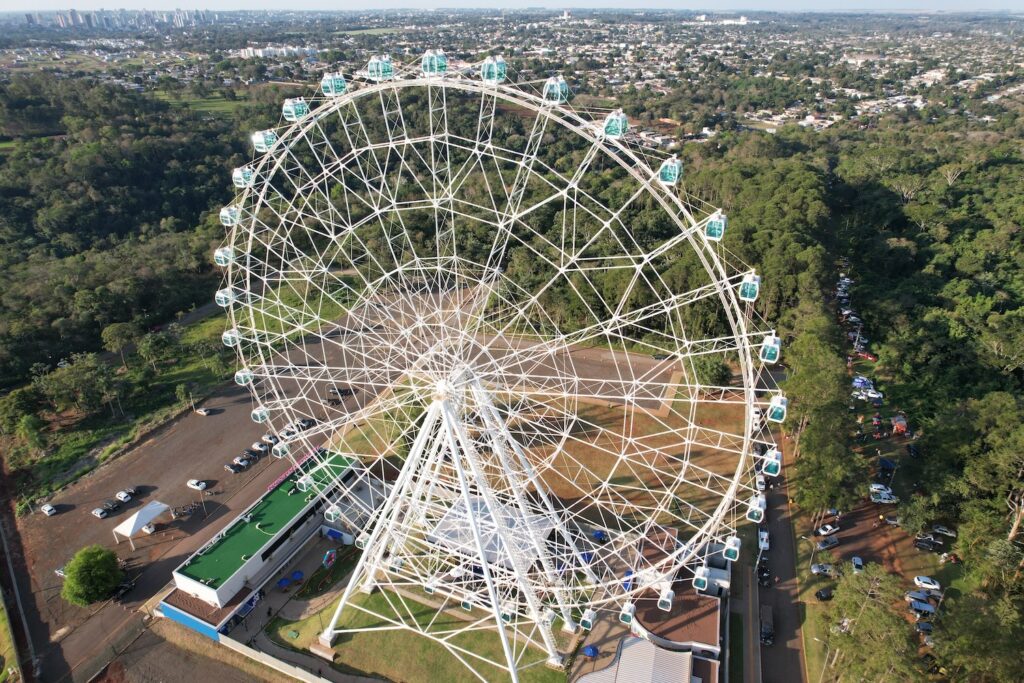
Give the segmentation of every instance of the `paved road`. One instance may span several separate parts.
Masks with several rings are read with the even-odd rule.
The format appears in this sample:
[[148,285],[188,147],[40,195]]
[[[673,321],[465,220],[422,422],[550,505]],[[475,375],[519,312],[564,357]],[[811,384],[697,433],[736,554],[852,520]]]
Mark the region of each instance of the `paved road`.
[[[768,494],[768,524],[771,546],[769,564],[773,579],[770,587],[760,589],[759,603],[772,606],[775,629],[774,646],[761,648],[761,670],[763,683],[797,683],[804,680],[803,649],[801,633],[802,611],[799,603],[794,561],[796,550],[787,492],[788,478],[783,485],[776,485]],[[793,471],[791,449],[783,447],[786,458],[784,473]]]

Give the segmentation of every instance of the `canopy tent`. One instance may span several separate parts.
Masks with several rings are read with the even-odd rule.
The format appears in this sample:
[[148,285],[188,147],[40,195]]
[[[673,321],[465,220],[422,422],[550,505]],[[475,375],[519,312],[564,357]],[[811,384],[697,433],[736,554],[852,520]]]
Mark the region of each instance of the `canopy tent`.
[[168,505],[158,501],[151,501],[122,522],[113,530],[114,537],[116,542],[120,543],[119,535],[128,539],[133,550],[135,549],[132,538],[148,524],[161,515],[170,510]]

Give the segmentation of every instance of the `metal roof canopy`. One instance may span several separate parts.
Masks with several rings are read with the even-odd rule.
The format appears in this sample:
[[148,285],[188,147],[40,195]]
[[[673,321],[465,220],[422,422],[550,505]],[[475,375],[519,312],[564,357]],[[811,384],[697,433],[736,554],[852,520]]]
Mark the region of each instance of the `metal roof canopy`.
[[142,528],[164,513],[171,509],[168,505],[158,501],[151,501],[117,526],[113,531],[115,542],[120,543],[119,535],[128,539],[133,551],[135,548],[132,537],[138,533]]

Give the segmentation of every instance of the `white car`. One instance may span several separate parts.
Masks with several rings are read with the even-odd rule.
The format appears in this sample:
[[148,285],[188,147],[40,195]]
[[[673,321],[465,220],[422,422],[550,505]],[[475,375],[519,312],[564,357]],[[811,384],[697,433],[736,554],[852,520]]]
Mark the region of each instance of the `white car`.
[[867,388],[862,391],[868,398],[873,399],[883,399],[885,394],[875,389],[871,388]]
[[91,511],[92,515],[100,519],[106,518],[109,514],[107,510],[101,507],[100,508],[96,508]]
[[205,408],[199,408],[195,410],[195,414],[202,416],[208,416],[212,413],[209,409]]
[[852,569],[854,574],[860,574],[864,569],[864,562],[862,558],[858,556],[852,556],[851,561]]
[[192,479],[187,481],[187,487],[198,491],[202,491],[206,489],[208,485],[206,481],[200,480]]
[[132,500],[131,494],[128,491],[122,490],[116,493],[115,497],[118,501],[126,503]]
[[769,532],[765,530],[760,530],[758,533],[758,537],[759,549],[763,551],[770,551],[770,543]]
[[281,440],[277,436],[273,434],[267,433],[260,438],[263,443],[273,446]]
[[756,488],[757,490],[762,492],[766,490],[766,480],[764,475],[757,475],[755,480]]
[[834,572],[834,567],[830,564],[813,564],[811,567],[811,574],[817,575],[832,576]]
[[870,499],[872,503],[881,504],[896,504],[899,502],[899,498],[894,496],[890,493],[871,493]]
[[47,503],[42,505],[40,509],[46,516],[52,516],[57,514],[57,509],[52,505]]
[[833,524],[829,523],[822,526],[815,531],[815,535],[824,537],[829,536],[838,532],[840,528],[837,524]]
[[154,523],[150,523],[141,528],[142,531],[147,534],[152,534],[156,531]]
[[261,442],[255,442],[251,445],[251,449],[259,453],[265,453],[269,450],[269,446],[265,443]]
[[939,582],[932,578],[927,576],[914,576],[914,582],[915,586],[922,589],[941,591],[941,586]]
[[932,525],[932,532],[953,538],[957,538],[957,532],[943,525],[937,524]]
[[880,483],[870,483],[870,491],[873,493],[879,493],[892,495],[892,491],[890,487]]

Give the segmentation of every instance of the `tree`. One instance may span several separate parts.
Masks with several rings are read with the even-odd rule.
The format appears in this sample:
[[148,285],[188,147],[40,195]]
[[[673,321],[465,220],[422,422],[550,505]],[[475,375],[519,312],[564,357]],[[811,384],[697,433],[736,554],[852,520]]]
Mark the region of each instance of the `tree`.
[[149,362],[155,372],[157,368],[156,361],[164,357],[172,345],[172,339],[168,334],[160,332],[155,332],[147,334],[140,339],[137,347],[139,355],[144,359]]
[[65,576],[61,594],[64,599],[75,605],[84,607],[110,596],[121,580],[122,574],[116,554],[112,551],[99,545],[93,545],[80,549],[64,569]]
[[5,433],[11,433],[17,428],[23,417],[34,414],[39,410],[41,397],[32,385],[13,390],[6,396],[0,398],[0,429]]
[[101,337],[104,348],[108,351],[119,354],[121,359],[122,365],[126,366],[124,351],[139,339],[139,332],[138,328],[135,324],[122,322],[109,325],[102,330]]
[[42,429],[46,426],[45,422],[37,416],[33,414],[28,414],[21,417],[17,425],[16,432],[16,436],[27,446],[37,452],[42,451],[45,447],[45,439],[42,433]]

